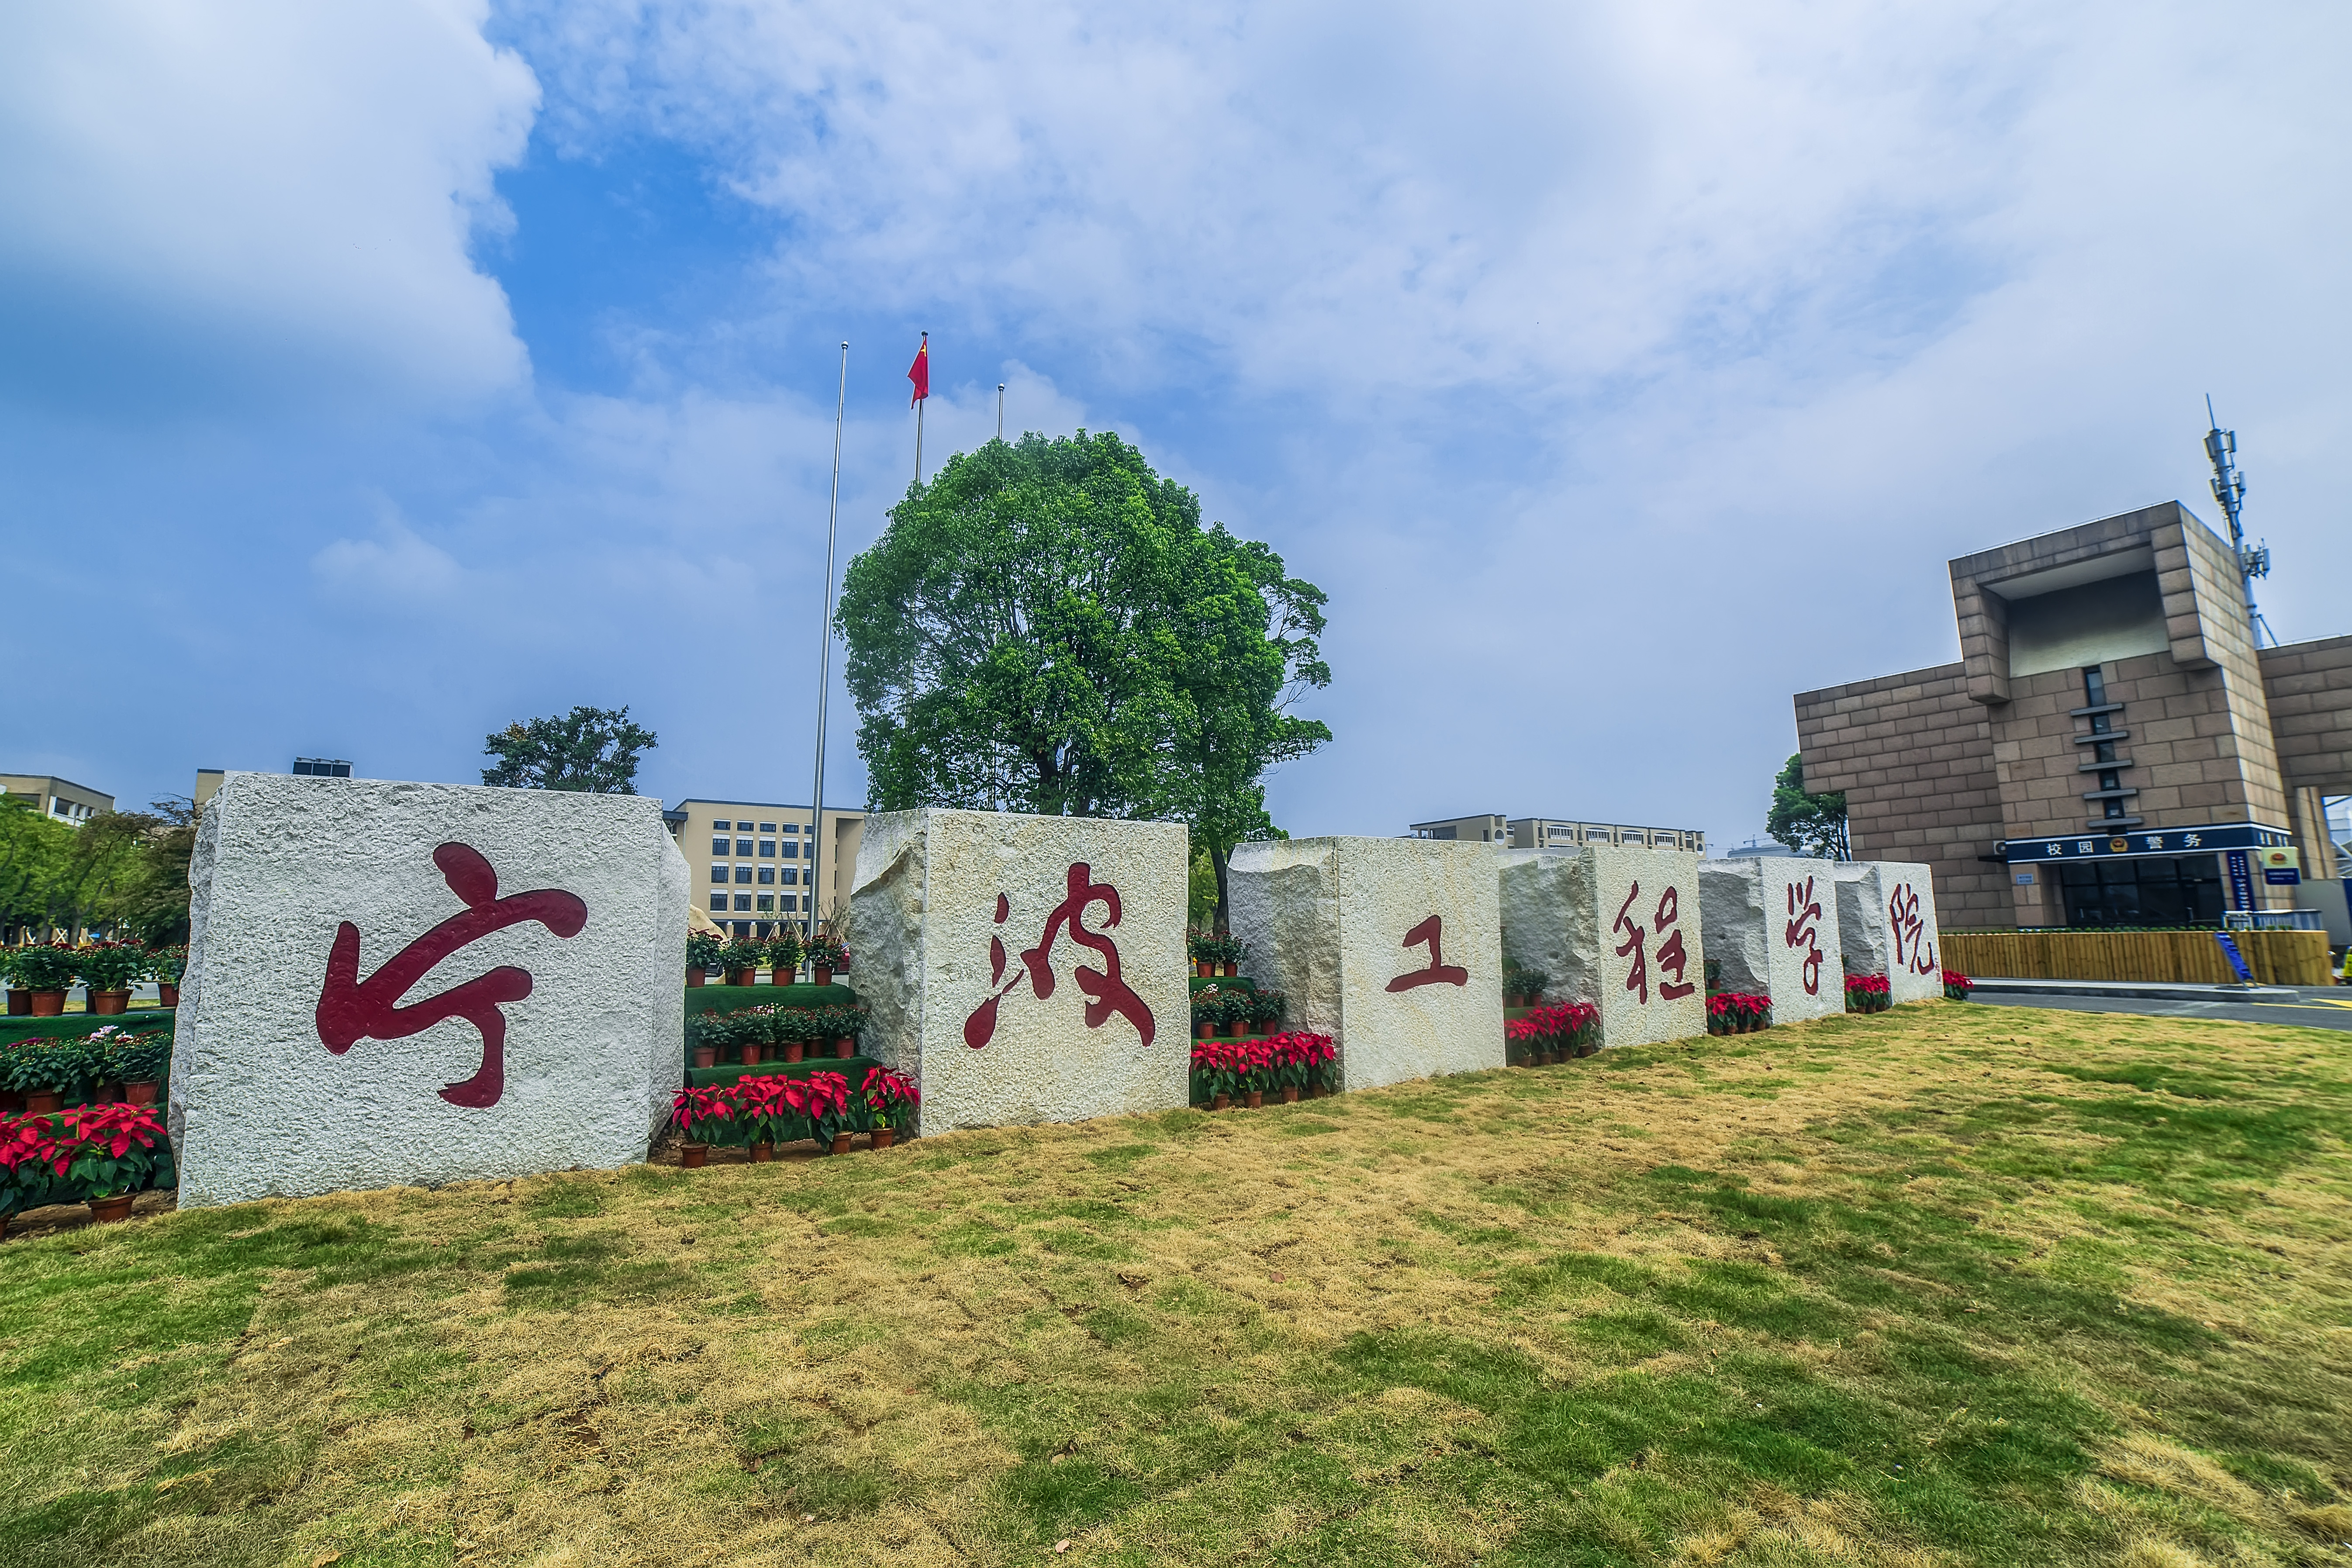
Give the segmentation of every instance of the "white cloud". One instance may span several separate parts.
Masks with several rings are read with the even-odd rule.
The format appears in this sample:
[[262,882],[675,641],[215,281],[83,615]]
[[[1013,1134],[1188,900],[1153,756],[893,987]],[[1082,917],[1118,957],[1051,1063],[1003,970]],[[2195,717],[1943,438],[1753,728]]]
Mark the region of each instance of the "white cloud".
[[512,384],[525,368],[501,289],[468,258],[477,226],[500,222],[491,171],[520,157],[537,101],[537,84],[520,58],[484,41],[482,0],[361,0],[324,6],[287,0],[227,7],[170,0],[93,0],[0,10],[0,321],[16,347],[6,380],[52,404],[78,387],[114,412],[154,402],[213,407],[341,384],[467,397]]
[[415,533],[387,500],[377,498],[375,537],[367,539],[337,538],[311,556],[311,570],[323,589],[346,605],[406,608],[454,607],[449,602],[464,582],[465,571],[450,553]]

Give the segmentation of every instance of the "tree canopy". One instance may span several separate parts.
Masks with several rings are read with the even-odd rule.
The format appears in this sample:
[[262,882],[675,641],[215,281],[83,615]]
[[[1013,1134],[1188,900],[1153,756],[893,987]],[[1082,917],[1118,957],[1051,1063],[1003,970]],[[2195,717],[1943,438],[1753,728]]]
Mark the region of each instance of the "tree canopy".
[[1851,858],[1844,793],[1808,794],[1804,787],[1801,753],[1791,755],[1775,780],[1766,829],[1775,840],[1810,857],[1842,861]]
[[1292,577],[1270,548],[1202,523],[1198,498],[1152,470],[1140,453],[1110,433],[1067,437],[1028,436],[959,455],[893,509],[883,537],[849,564],[838,615],[869,781],[869,810],[934,805],[1040,813],[1183,819],[1210,855],[1220,883],[1234,844],[1278,833],[1264,809],[1264,773],[1328,741],[1328,727],[1288,711],[1304,693],[1330,680],[1318,649],[1324,594]]
[[576,706],[568,715],[519,721],[486,738],[486,753],[498,763],[481,773],[484,784],[587,793],[635,795],[634,780],[641,752],[656,747],[656,735],[628,721],[626,706],[617,710]]
[[52,931],[69,933],[100,926],[160,945],[186,939],[190,894],[187,878],[194,835],[193,808],[183,799],[158,800],[151,812],[104,812],[69,827],[18,800],[0,800],[0,939],[47,940]]

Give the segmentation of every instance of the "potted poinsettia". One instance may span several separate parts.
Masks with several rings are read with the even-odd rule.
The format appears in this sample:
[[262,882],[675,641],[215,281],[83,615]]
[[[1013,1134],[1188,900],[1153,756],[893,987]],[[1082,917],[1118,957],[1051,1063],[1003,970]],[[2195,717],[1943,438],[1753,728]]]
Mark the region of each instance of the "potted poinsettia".
[[812,971],[813,983],[824,985],[832,984],[835,973],[847,970],[848,957],[846,946],[837,935],[821,927],[818,931],[808,939],[806,945],[806,960]]
[[773,984],[789,984],[795,978],[803,959],[803,948],[794,922],[780,922],[776,934],[765,943],[765,953],[771,967]]
[[1286,997],[1279,989],[1267,987],[1258,989],[1252,994],[1248,1019],[1253,1028],[1261,1033],[1280,1020],[1286,1005]]
[[858,1095],[870,1121],[872,1147],[877,1151],[892,1147],[898,1125],[919,1102],[919,1094],[912,1082],[892,1069],[878,1066],[869,1068]]
[[698,931],[688,933],[686,943],[686,985],[690,988],[700,987],[706,984],[708,973],[719,966],[726,946],[721,938],[710,932]]
[[151,1184],[159,1164],[165,1131],[152,1107],[112,1103],[79,1106],[64,1113],[52,1169],[61,1165],[64,1179],[89,1205],[95,1221],[105,1224],[126,1218],[138,1193]]
[[149,973],[157,981],[159,1006],[165,1009],[176,1008],[179,998],[180,982],[184,973],[188,950],[183,943],[156,949],[151,952]]
[[34,1016],[58,1016],[63,1014],[67,994],[72,984],[78,965],[75,950],[63,942],[30,944],[14,951],[11,962],[11,973],[29,994],[29,1014]]
[[802,1137],[805,1118],[800,1107],[794,1080],[772,1074],[744,1078],[734,1087],[734,1116],[748,1144],[752,1163],[772,1162],[775,1146]]
[[89,942],[75,951],[76,972],[88,988],[88,1011],[93,1015],[114,1016],[127,1012],[132,984],[148,971],[150,959],[143,942],[133,940]]
[[728,942],[722,951],[720,964],[725,973],[725,983],[731,986],[748,986],[754,983],[758,967],[765,956],[766,944],[754,939],[740,938]]
[[701,1168],[706,1164],[709,1148],[715,1133],[723,1137],[732,1118],[733,1107],[725,1090],[715,1086],[682,1088],[674,1098],[672,1121],[685,1137],[680,1147],[680,1164],[686,1168]]
[[1870,1014],[1886,1011],[1891,1005],[1891,990],[1887,977],[1881,975],[1848,974],[1843,978],[1847,1012]]
[[1946,999],[1966,1002],[1974,987],[1974,981],[1960,972],[1946,969],[1940,973]]
[[1195,1037],[1201,1038],[1213,1037],[1218,1034],[1223,1020],[1223,994],[1216,985],[1210,984],[1193,991],[1191,997],[1191,1007]]
[[816,1070],[801,1080],[807,1095],[807,1107],[816,1141],[835,1155],[850,1152],[853,1134],[845,1124],[850,1107],[850,1091],[845,1076],[834,1070]]
[[58,1118],[47,1116],[0,1116],[0,1237],[5,1237],[9,1220],[17,1213],[62,1200],[70,1190],[63,1186],[63,1169],[58,1163],[56,1133]]

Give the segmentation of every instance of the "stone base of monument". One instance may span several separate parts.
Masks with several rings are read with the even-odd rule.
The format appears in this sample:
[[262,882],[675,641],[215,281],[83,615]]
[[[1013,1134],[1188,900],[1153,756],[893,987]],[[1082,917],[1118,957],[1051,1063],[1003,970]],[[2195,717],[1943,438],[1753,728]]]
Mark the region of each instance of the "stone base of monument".
[[1699,902],[1706,951],[1722,991],[1769,996],[1774,1023],[1787,1024],[1843,1012],[1843,964],[1832,863],[1799,858],[1746,858],[1703,861],[1699,868]]
[[203,812],[191,870],[192,931],[167,1090],[184,1206],[625,1164],[642,1159],[680,1080],[688,869],[650,797],[231,773]]
[[1890,1002],[1897,1005],[1943,996],[1939,947],[1931,872],[1925,864],[1874,861],[1840,863],[1833,868],[1840,938],[1848,973],[1885,976],[1888,982]]
[[1413,1079],[1503,1067],[1501,955],[1493,845],[1415,839],[1326,837],[1239,845],[1228,866],[1232,934],[1248,945],[1248,965],[1257,979],[1286,993],[1288,1026],[1334,1037],[1343,1089],[1356,1090]]
[[1048,1122],[1184,1107],[1189,1093],[1191,1012],[1184,930],[1190,860],[1181,825],[928,809],[868,816],[861,838],[846,931],[862,996],[870,1008],[864,1049],[918,1083],[919,1131]]
[[1591,846],[1570,853],[1517,849],[1501,852],[1498,880],[1503,941],[1517,962],[1550,975],[1549,994],[1593,1005],[1600,1012],[1602,1046],[1655,1043],[1706,1033],[1704,943],[1698,879],[1699,856],[1690,852],[1628,847]]

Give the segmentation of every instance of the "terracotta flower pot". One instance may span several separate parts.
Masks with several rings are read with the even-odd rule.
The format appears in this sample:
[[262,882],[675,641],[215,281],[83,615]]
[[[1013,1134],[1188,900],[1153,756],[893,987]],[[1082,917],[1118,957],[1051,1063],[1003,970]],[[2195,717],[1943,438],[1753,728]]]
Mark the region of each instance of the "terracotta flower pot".
[[180,986],[174,983],[158,983],[159,1006],[165,1009],[175,1009],[178,1004]]
[[694,1142],[685,1142],[680,1144],[680,1164],[683,1168],[695,1169],[702,1168],[706,1165],[709,1145]]
[[141,1106],[153,1105],[156,1101],[160,1085],[154,1081],[126,1082],[122,1087],[124,1100],[129,1104]]
[[1282,1103],[1286,1104],[1296,1104],[1299,1099],[1299,1090],[1297,1085],[1285,1085],[1282,1090]]
[[699,988],[706,984],[707,977],[705,972],[698,968],[688,968],[686,972],[685,984],[688,988]]
[[64,990],[37,991],[30,993],[30,1016],[37,1017],[50,1017],[63,1016],[67,994]]
[[750,1148],[750,1158],[752,1163],[773,1163],[773,1145],[772,1142],[762,1141],[752,1143]]
[[718,1051],[716,1047],[701,1047],[696,1048],[694,1055],[694,1064],[697,1068],[709,1068],[716,1066]]
[[871,1141],[873,1149],[877,1151],[886,1150],[893,1146],[895,1140],[896,1129],[892,1127],[879,1127],[872,1131]]
[[92,992],[89,994],[88,1011],[93,1016],[119,1016],[127,1012],[131,993],[127,988],[122,990]]
[[1209,1108],[1213,1111],[1224,1111],[1230,1108],[1231,1102],[1230,1096],[1223,1092],[1214,1095]]
[[748,1044],[741,1047],[742,1063],[747,1067],[758,1065],[761,1061],[766,1047],[755,1044]]
[[1263,1109],[1264,1094],[1262,1090],[1249,1090],[1246,1096],[1246,1105],[1248,1109]]
[[741,969],[726,972],[726,984],[730,986],[750,986],[756,983],[756,970]]
[[61,1092],[56,1089],[26,1091],[25,1114],[36,1116],[57,1114],[61,1109]]
[[1224,977],[1237,977],[1237,963],[1234,962],[1226,962],[1222,966],[1222,973]]
[[93,1223],[116,1223],[128,1219],[133,1205],[135,1194],[124,1194],[110,1197],[89,1199]]
[[31,1008],[31,993],[27,989],[9,988],[6,992],[6,1012],[8,1016],[28,1016]]
[[830,1152],[835,1155],[845,1155],[851,1152],[854,1134],[846,1131],[836,1132],[831,1140]]
[[814,969],[814,984],[821,986],[832,984],[834,971],[829,967],[816,965]]
[[787,1065],[801,1063],[804,1058],[805,1042],[788,1042],[783,1047],[783,1060]]
[[1195,1021],[1193,1027],[1194,1036],[1198,1038],[1214,1037],[1217,1026],[1212,1021],[1203,1019]]
[[854,1056],[856,1047],[854,1038],[850,1037],[840,1037],[834,1043],[835,1057],[838,1059],[847,1059]]

